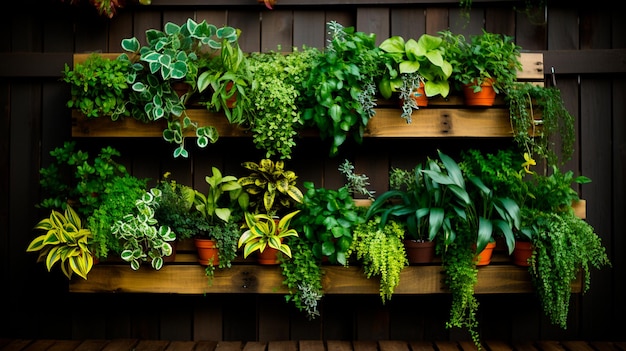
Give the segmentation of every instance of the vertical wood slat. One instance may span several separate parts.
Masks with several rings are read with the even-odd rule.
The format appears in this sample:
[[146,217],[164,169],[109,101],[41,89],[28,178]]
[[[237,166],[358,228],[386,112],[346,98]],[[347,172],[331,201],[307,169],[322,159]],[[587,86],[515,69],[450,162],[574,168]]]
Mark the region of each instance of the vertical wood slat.
[[389,12],[389,8],[379,7],[374,8],[362,7],[357,9],[357,21],[356,30],[366,33],[373,33],[376,37],[376,45],[378,45],[386,38],[390,37],[389,30],[390,26],[389,19],[390,17]]
[[293,11],[262,11],[261,30],[261,45],[260,49],[262,52],[273,51],[290,51],[290,49],[293,45]]

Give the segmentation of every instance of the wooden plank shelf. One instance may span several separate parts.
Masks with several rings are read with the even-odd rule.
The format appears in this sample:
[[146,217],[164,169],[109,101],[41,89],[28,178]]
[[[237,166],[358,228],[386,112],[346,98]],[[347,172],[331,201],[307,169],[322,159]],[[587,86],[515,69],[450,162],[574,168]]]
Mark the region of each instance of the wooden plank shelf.
[[[238,293],[284,294],[288,291],[282,284],[283,278],[280,266],[265,266],[254,264],[235,264],[230,268],[216,270],[210,285],[203,266],[193,263],[179,264],[166,264],[158,272],[147,265],[134,272],[127,264],[99,264],[93,267],[86,280],[75,278],[70,281],[69,290],[74,293],[157,293],[180,294]],[[535,291],[530,279],[528,268],[516,266],[505,262],[493,262],[489,265],[479,267],[478,281],[474,291],[478,294],[509,293],[531,293]],[[367,279],[361,267],[357,266],[346,267],[329,265],[323,267],[324,274],[322,282],[324,294],[379,294],[379,279]],[[401,273],[399,286],[395,290],[395,294],[436,294],[449,292],[443,282],[444,277],[441,264],[407,266]],[[572,292],[581,292],[580,278],[572,284]]]
[[[118,259],[95,264],[88,275],[88,279],[73,278],[69,284],[69,291],[75,293],[157,293],[180,294],[237,293],[284,294],[288,291],[282,284],[283,278],[280,266],[265,266],[256,264],[253,258],[244,259],[238,255],[231,268],[217,269],[210,285],[203,266],[197,263],[197,256],[191,239],[178,242],[175,260],[165,264],[161,270],[157,271],[146,265],[134,272],[128,264]],[[496,248],[491,264],[478,267],[478,281],[474,291],[478,294],[513,293],[534,293],[534,288],[531,282],[528,268],[514,265],[502,244],[501,248]],[[324,274],[322,281],[324,294],[379,294],[379,279],[367,279],[361,266],[322,265]],[[436,260],[431,264],[407,266],[401,273],[399,286],[395,290],[395,294],[436,294],[449,292],[443,282],[444,277],[441,262]],[[586,200],[580,200],[572,204],[575,214],[583,220],[586,216]],[[572,293],[582,292],[582,281],[580,277],[572,283]]]
[[[400,110],[395,108],[382,108],[376,109],[376,114],[369,122],[363,137],[476,137],[513,137],[507,110],[503,108],[477,109],[432,108],[425,107],[413,112],[412,123],[408,124],[400,115]],[[166,121],[146,123],[131,118],[115,121],[105,118],[87,118],[77,110],[72,110],[72,137],[161,137],[166,125]],[[187,115],[201,126],[213,125],[217,129],[220,137],[251,137],[252,135],[248,130],[229,123],[225,116],[220,113],[212,113],[204,109],[187,109]],[[319,135],[315,131],[306,129],[300,135],[304,137],[311,137]],[[186,136],[193,137],[195,132],[189,131]]]

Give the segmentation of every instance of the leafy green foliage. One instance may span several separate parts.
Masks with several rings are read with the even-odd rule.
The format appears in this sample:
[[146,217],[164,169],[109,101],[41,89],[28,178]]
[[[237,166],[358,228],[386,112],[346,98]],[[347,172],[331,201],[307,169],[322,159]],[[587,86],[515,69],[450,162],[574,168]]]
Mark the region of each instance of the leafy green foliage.
[[262,252],[268,247],[278,250],[288,257],[292,256],[290,247],[284,241],[285,238],[299,235],[295,228],[290,228],[290,223],[294,216],[298,214],[301,210],[296,210],[276,219],[271,217],[263,213],[254,214],[246,211],[244,215],[247,229],[240,237],[238,241],[238,247],[244,247],[243,252],[245,259],[253,252],[257,251]]
[[127,175],[122,177],[118,177],[113,180],[99,197],[102,201],[99,207],[94,210],[88,217],[88,226],[94,236],[95,256],[101,259],[105,259],[111,251],[117,254],[121,254],[122,248],[120,241],[113,235],[112,228],[114,224],[128,214],[132,212],[135,207],[135,203],[143,194],[146,190],[146,180]]
[[358,174],[354,172],[354,165],[347,159],[339,166],[338,170],[345,176],[346,180],[346,185],[351,194],[354,196],[364,195],[369,199],[374,199],[374,195],[375,191],[370,190],[367,188],[370,184],[369,181],[369,177],[365,174]]
[[185,239],[194,237],[201,231],[208,230],[208,223],[199,211],[196,211],[193,205],[195,194],[194,188],[181,184],[174,180],[169,178],[170,174],[166,173],[163,178],[157,183],[156,188],[162,192],[159,201],[159,205],[155,210],[155,217],[158,222],[171,228],[178,239]]
[[350,133],[356,142],[361,143],[365,127],[375,113],[373,109],[377,82],[383,62],[380,57],[381,53],[375,43],[375,35],[355,31],[353,27],[344,27],[336,22],[329,22],[327,26],[330,39],[323,54],[315,57],[309,78],[305,84],[307,106],[304,111],[303,118],[306,125],[316,126],[320,132],[320,136],[324,139],[331,138],[330,156],[335,156]]
[[304,311],[310,320],[314,319],[320,315],[318,304],[323,295],[321,280],[323,275],[319,257],[315,256],[309,244],[302,237],[290,237],[287,244],[293,249],[291,259],[281,255],[279,257],[283,278],[283,284],[288,288],[288,292],[285,296],[286,302],[292,302],[300,311]]
[[353,240],[352,231],[363,219],[356,207],[347,186],[342,187],[338,190],[322,188],[316,188],[312,182],[304,182],[305,193],[302,203],[298,206],[302,212],[295,218],[293,226],[303,233],[307,243],[311,246],[314,257],[319,260],[325,257],[334,264],[348,265],[348,252]]
[[[548,167],[555,165],[560,166],[570,159],[573,153],[573,148],[575,140],[575,119],[566,108],[562,99],[560,91],[557,87],[545,87],[525,82],[515,82],[506,92],[505,98],[509,107],[510,117],[514,135],[514,139],[521,148],[531,155],[545,160]],[[554,137],[558,136],[558,144]]]
[[170,242],[176,240],[175,233],[167,226],[160,225],[154,216],[155,210],[159,205],[161,191],[156,188],[152,188],[136,200],[134,209],[122,218],[114,223],[111,229],[113,234],[120,242],[122,246],[121,258],[125,261],[129,262],[132,269],[137,271],[140,267],[142,262],[150,262],[152,267],[156,270],[162,269],[163,263],[163,256],[170,256],[173,252],[173,248]]
[[285,170],[285,163],[281,159],[275,162],[269,159],[262,159],[259,163],[251,162],[246,162],[242,163],[242,167],[252,172],[247,176],[240,177],[238,181],[243,188],[244,192],[248,194],[249,205],[250,211],[257,213],[266,213],[272,216],[276,215],[280,216],[285,212],[302,202],[303,195],[297,184],[297,175],[292,170]]
[[399,223],[393,220],[389,221],[381,228],[380,223],[380,218],[373,218],[366,222],[361,223],[356,226],[353,231],[353,241],[349,251],[349,255],[353,254],[362,264],[367,278],[376,277],[380,279],[379,287],[380,296],[383,303],[391,299],[392,295],[400,281],[400,274],[403,268],[409,265],[403,242],[405,230]]
[[529,260],[531,277],[545,313],[550,319],[552,323],[566,329],[571,293],[571,283],[577,279],[578,274],[582,271],[583,294],[590,288],[590,268],[600,269],[602,267],[611,265],[600,238],[590,224],[569,212],[556,213],[552,212],[546,212],[537,216],[536,221],[537,233],[533,238],[532,242],[535,248],[533,254]]
[[472,242],[469,235],[460,235],[452,244],[446,244],[441,240],[438,241],[437,249],[442,258],[442,264],[445,274],[444,282],[449,289],[452,297],[449,318],[446,324],[447,329],[455,327],[464,329],[468,331],[474,343],[479,350],[481,349],[480,338],[478,331],[478,323],[477,314],[479,307],[479,303],[474,293],[474,288],[477,281],[478,270],[476,266],[475,251],[471,248]]
[[502,34],[487,32],[484,28],[481,34],[469,36],[469,39],[462,35],[453,33],[448,30],[438,33],[444,38],[445,57],[453,67],[453,71],[450,77],[457,84],[470,84],[476,93],[481,90],[480,84],[487,79],[494,79],[493,87],[496,93],[505,92],[517,79],[517,72],[522,69],[520,58],[521,47],[515,44],[513,37]]
[[253,141],[258,149],[264,150],[267,158],[278,155],[282,160],[291,158],[291,150],[296,144],[296,138],[298,131],[303,125],[299,103],[302,98],[303,85],[309,74],[312,63],[319,51],[314,48],[304,48],[300,50],[295,48],[291,53],[285,54],[275,51],[256,53],[252,53],[248,60],[253,78],[250,93],[252,104],[250,111],[252,115],[251,122],[251,129],[253,133]]
[[130,115],[126,107],[128,85],[126,79],[132,67],[127,60],[109,60],[98,54],[93,53],[82,63],[77,63],[72,70],[66,63],[64,68],[62,80],[70,85],[71,100],[66,103],[69,108],[78,108],[87,118],[109,117],[114,121],[121,117]]
[[34,229],[44,231],[45,233],[33,239],[27,248],[26,252],[39,252],[37,262],[45,262],[47,270],[51,271],[52,267],[58,262],[61,267],[63,273],[68,279],[72,278],[74,272],[85,280],[93,265],[93,256],[90,248],[92,243],[93,235],[89,229],[83,227],[83,222],[77,213],[68,204],[64,213],[54,210],[51,211],[49,218],[44,218],[36,225]]
[[55,159],[49,166],[40,168],[40,184],[44,195],[39,207],[50,209],[64,210],[70,201],[80,216],[86,218],[104,202],[101,196],[116,178],[128,175],[126,168],[114,159],[121,155],[117,150],[109,146],[101,149],[97,156],[91,158],[89,153],[83,150],[77,150],[75,141],[69,141],[64,143],[62,147],[57,147],[49,153]]

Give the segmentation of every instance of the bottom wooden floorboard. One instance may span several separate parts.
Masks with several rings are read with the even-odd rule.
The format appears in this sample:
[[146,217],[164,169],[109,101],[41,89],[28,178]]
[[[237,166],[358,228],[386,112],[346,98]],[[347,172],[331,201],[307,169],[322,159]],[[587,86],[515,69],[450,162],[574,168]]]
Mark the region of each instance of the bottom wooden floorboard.
[[[324,341],[311,340],[297,341],[246,342],[234,341],[177,341],[155,340],[119,339],[111,340],[58,340],[44,339],[38,340],[16,339],[0,339],[0,351],[174,351],[339,351],[473,351],[478,350],[471,341],[437,341],[433,342],[423,341]],[[557,341],[547,340],[511,343],[494,340],[483,342],[483,349],[488,351],[626,351],[626,341]]]

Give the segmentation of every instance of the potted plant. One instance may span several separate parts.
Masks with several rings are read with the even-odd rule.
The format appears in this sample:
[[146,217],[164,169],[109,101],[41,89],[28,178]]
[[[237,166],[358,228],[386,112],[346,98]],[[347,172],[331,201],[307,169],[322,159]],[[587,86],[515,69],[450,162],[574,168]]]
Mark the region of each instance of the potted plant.
[[84,218],[89,217],[104,201],[102,196],[116,178],[129,175],[127,168],[115,159],[120,156],[120,152],[110,146],[101,148],[96,156],[90,155],[88,151],[77,148],[77,141],[67,141],[61,146],[49,151],[54,160],[47,166],[40,168],[40,183],[43,195],[42,201],[37,205],[42,208],[64,210],[70,202],[78,214]]
[[113,234],[120,242],[122,246],[121,259],[130,263],[132,270],[138,270],[143,262],[150,262],[153,269],[158,270],[162,268],[164,257],[172,255],[173,249],[171,242],[177,239],[175,235],[168,226],[160,225],[154,216],[155,210],[159,205],[159,199],[161,195],[161,191],[155,187],[144,193],[135,203],[135,207],[132,212],[127,214],[121,219],[115,222],[111,229]]
[[[521,148],[533,158],[545,160],[548,167],[555,165],[560,166],[570,159],[573,154],[573,147],[576,135],[574,118],[565,107],[560,91],[557,87],[546,87],[524,82],[516,82],[507,88],[505,94],[505,100],[508,104],[514,139]],[[556,135],[560,136],[558,143],[553,140]]]
[[380,279],[379,284],[379,293],[383,303],[390,300],[395,289],[398,285],[400,281],[400,273],[408,264],[404,248],[403,241],[405,230],[401,224],[393,219],[389,220],[381,227],[380,217],[375,216],[365,222],[357,224],[353,231],[353,241],[349,251],[350,255],[354,254],[356,259],[362,263],[365,275],[368,278],[376,277]]
[[302,239],[310,245],[315,259],[320,262],[325,259],[332,264],[348,265],[349,249],[353,240],[353,230],[356,225],[364,221],[360,211],[355,204],[346,185],[338,189],[316,188],[312,182],[304,182],[304,195],[302,203],[298,205],[300,213],[294,220],[293,225],[303,235]]
[[[520,59],[520,53],[521,47],[515,44],[513,37],[501,34],[487,32],[483,29],[482,34],[472,35],[467,39],[464,35],[454,34],[449,30],[439,32],[444,39],[445,57],[453,67],[451,78],[455,83],[458,89],[462,89],[465,95],[466,103],[476,104],[476,106],[491,106],[497,94],[503,93],[517,80],[517,72],[522,69]],[[475,102],[467,100],[475,98],[474,94],[488,92],[489,96],[479,96],[479,100]]]
[[130,61],[118,59],[110,60],[97,53],[92,53],[83,63],[76,63],[72,69],[66,64],[64,68],[62,80],[70,85],[70,92],[71,98],[67,103],[67,107],[79,109],[87,118],[110,117],[113,121],[131,115],[125,106],[128,99],[128,90],[127,77],[131,70]]
[[[450,88],[448,80],[453,70],[452,66],[445,58],[443,37],[426,34],[422,34],[417,41],[412,38],[406,41],[400,36],[393,36],[384,40],[379,46],[384,53],[383,57],[387,59],[385,73],[378,86],[382,96],[389,99],[393,92],[400,92],[402,104],[402,117],[406,119],[407,123],[411,123],[411,115],[414,108],[413,97],[421,86],[423,91],[417,92],[420,96],[429,97],[440,95],[444,98],[448,96]],[[423,106],[428,105],[426,100]],[[414,105],[420,106],[419,102]]]
[[[243,115],[245,96],[240,86],[248,83],[245,74],[245,58],[238,45],[238,32],[235,28],[226,26],[219,28],[204,21],[198,23],[189,18],[184,24],[178,25],[170,22],[166,23],[163,30],[151,29],[146,30],[146,45],[142,46],[136,37],[122,39],[121,46],[125,52],[120,58],[132,62],[133,71],[127,76],[132,88],[129,107],[134,118],[148,123],[163,119],[168,123],[163,135],[164,140],[178,144],[173,156],[187,157],[188,153],[184,146],[184,131],[195,129],[198,147],[205,147],[210,143],[214,143],[218,137],[217,130],[212,126],[200,126],[186,115],[186,103],[192,95],[205,90],[210,86],[213,90],[206,105],[219,109],[227,105],[226,100],[236,93],[241,103],[231,109],[225,108],[227,116],[231,122],[239,122]],[[183,93],[177,93],[174,87],[182,83],[187,87]],[[231,88],[226,88],[227,83],[231,83]]]
[[248,175],[240,177],[238,180],[242,187],[244,192],[248,195],[249,205],[249,212],[256,213],[263,213],[268,215],[281,217],[296,206],[297,203],[302,203],[303,195],[297,184],[297,176],[294,171],[286,170],[284,161],[280,160],[274,162],[270,159],[263,159],[258,163],[249,161],[242,163],[242,167],[250,171]]
[[375,191],[368,189],[369,184],[369,177],[365,174],[359,174],[354,171],[354,165],[347,159],[337,168],[345,177],[346,182],[345,186],[353,197],[356,204],[359,205],[369,206],[374,199]]
[[171,174],[167,171],[155,187],[161,191],[161,195],[159,199],[159,205],[155,211],[155,217],[161,224],[166,225],[174,232],[178,240],[190,239],[197,235],[198,231],[205,227],[205,220],[201,212],[197,211],[194,207],[194,202],[196,194],[192,187],[182,184],[171,178]]
[[253,78],[249,93],[252,103],[250,107],[251,120],[250,129],[253,134],[253,141],[257,149],[264,150],[266,158],[277,157],[281,159],[291,159],[292,148],[296,145],[296,139],[298,132],[303,126],[302,113],[300,107],[303,91],[304,81],[308,78],[311,65],[319,51],[314,48],[305,48],[300,50],[296,48],[290,53],[283,53],[274,51],[254,53],[250,54],[248,61]]
[[382,71],[382,66],[384,62],[381,58],[381,52],[375,43],[375,35],[356,31],[353,27],[345,27],[334,21],[327,23],[329,41],[323,53],[315,57],[309,76],[305,84],[305,101],[303,118],[307,126],[315,127],[319,130],[321,139],[331,139],[330,156],[336,155],[340,147],[351,135],[357,143],[361,143],[364,131],[370,118],[375,115],[375,106],[376,84]]
[[280,264],[277,256],[279,252],[289,257],[292,256],[290,246],[284,242],[284,239],[291,236],[298,236],[297,232],[294,228],[290,228],[290,223],[294,216],[298,214],[301,210],[296,210],[286,214],[278,219],[270,216],[264,213],[252,213],[247,211],[244,213],[246,229],[239,239],[237,245],[240,249],[243,245],[243,254],[246,259],[251,253],[256,252],[260,254],[266,253],[266,255],[259,257],[258,262],[261,264]]
[[55,210],[51,210],[50,216],[39,221],[34,229],[44,231],[45,233],[36,237],[31,241],[26,250],[28,252],[39,252],[37,262],[45,262],[47,270],[50,271],[54,265],[58,263],[61,267],[63,274],[70,280],[74,273],[86,280],[94,262],[93,253],[91,249],[93,235],[89,229],[83,226],[83,221],[69,204],[63,213]]
[[[246,195],[242,196],[242,187],[238,182],[237,176],[225,175],[216,167],[212,167],[212,175],[204,177],[209,189],[205,193],[195,190],[194,207],[204,220],[204,225],[199,228],[200,232],[193,238],[198,252],[200,263],[206,267],[206,273],[210,281],[213,276],[215,267],[229,268],[237,253],[237,241],[241,233],[237,221],[241,216],[242,209],[247,208]],[[204,253],[204,248],[217,248],[217,257]]]

